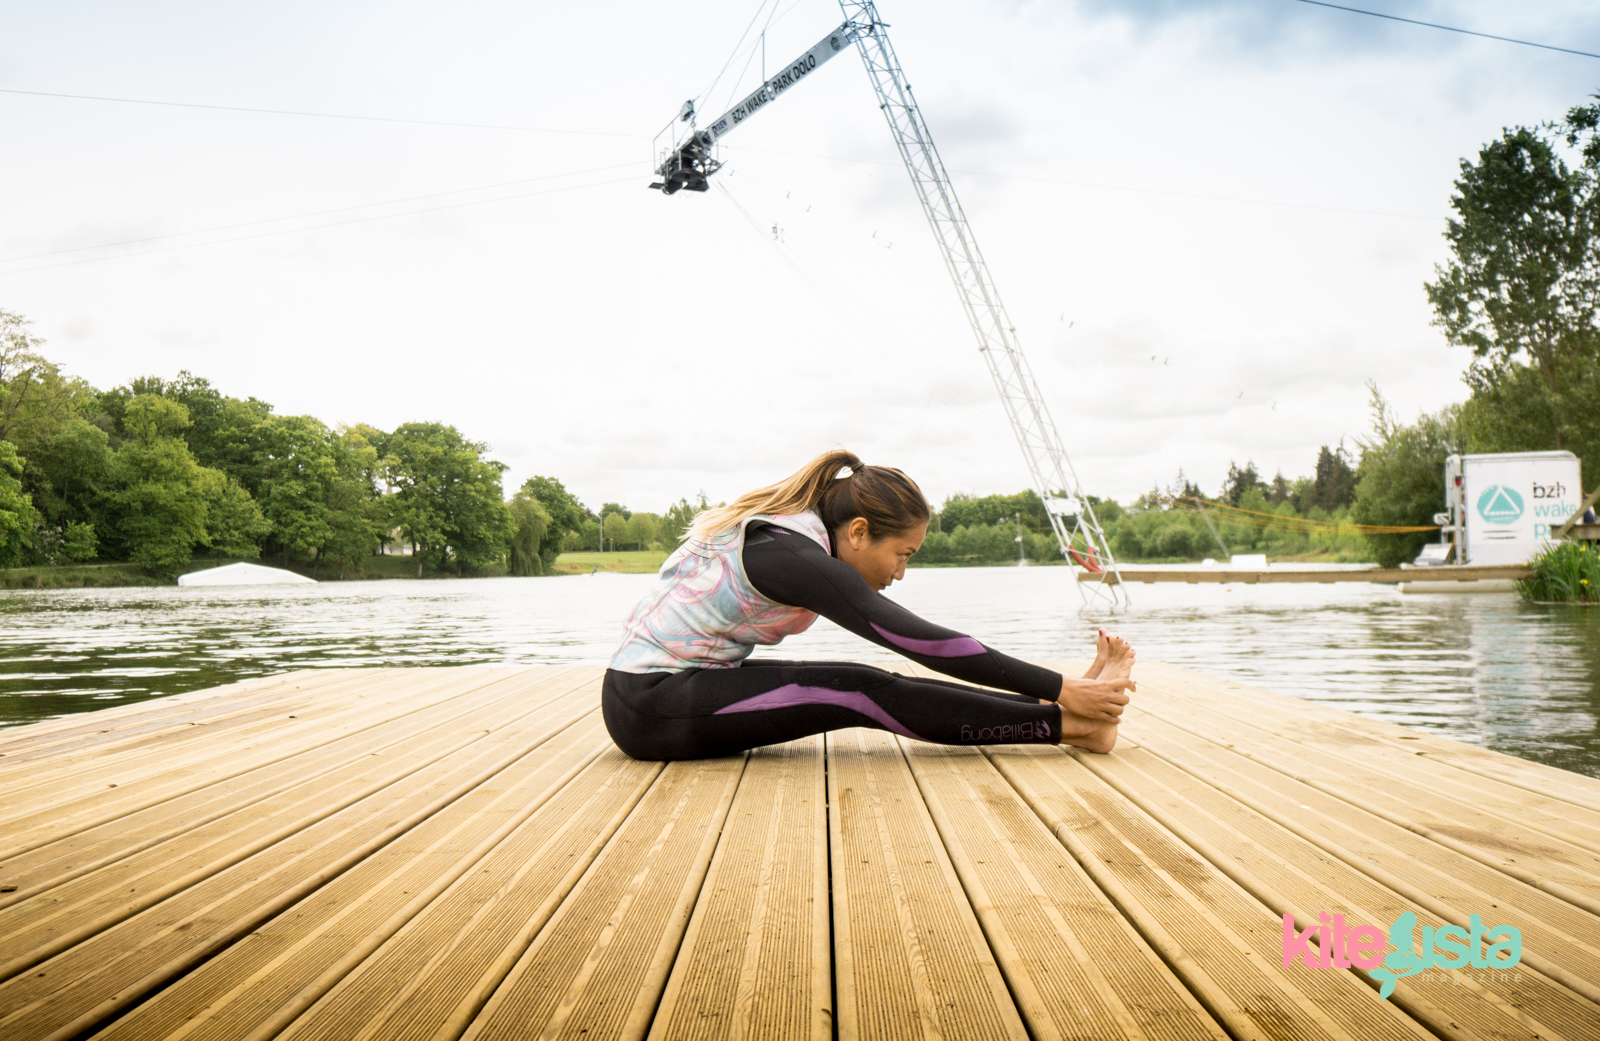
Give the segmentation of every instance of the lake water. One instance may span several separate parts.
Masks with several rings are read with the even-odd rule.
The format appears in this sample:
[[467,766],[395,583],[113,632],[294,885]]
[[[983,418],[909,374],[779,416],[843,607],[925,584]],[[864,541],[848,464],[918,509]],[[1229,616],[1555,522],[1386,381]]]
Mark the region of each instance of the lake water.
[[[1144,660],[1169,662],[1600,777],[1600,609],[1522,604],[1513,594],[1401,594],[1393,587],[1366,584],[1134,585],[1134,609],[1116,615],[1082,610],[1068,568],[914,569],[889,595],[927,618],[972,634],[1004,651],[1035,660],[1089,656],[1095,627],[1106,623],[1132,640]],[[22,591],[0,593],[0,726],[50,718],[295,668],[332,666],[603,663],[617,644],[621,620],[655,576],[601,574],[565,578],[350,582],[308,586]],[[882,658],[884,652],[821,620],[812,630],[765,654],[797,658]]]

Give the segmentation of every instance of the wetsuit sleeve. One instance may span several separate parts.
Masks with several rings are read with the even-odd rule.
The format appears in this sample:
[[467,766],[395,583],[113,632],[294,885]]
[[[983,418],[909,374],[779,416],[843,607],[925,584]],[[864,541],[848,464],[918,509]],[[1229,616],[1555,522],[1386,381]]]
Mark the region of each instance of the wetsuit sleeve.
[[752,527],[742,554],[746,572],[757,592],[778,603],[813,611],[859,636],[956,679],[1052,701],[1059,697],[1062,675],[986,647],[977,640],[926,621],[873,590],[852,567],[836,559],[810,538],[773,526]]

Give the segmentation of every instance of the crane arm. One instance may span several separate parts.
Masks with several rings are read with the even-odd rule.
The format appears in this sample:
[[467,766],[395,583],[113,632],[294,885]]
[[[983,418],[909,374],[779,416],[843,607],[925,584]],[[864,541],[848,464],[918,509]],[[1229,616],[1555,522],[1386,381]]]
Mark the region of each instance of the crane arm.
[[[795,85],[853,42],[868,27],[848,20],[703,129],[694,130],[664,156],[656,172],[662,179],[649,186],[670,195],[683,188],[695,191],[706,191],[708,177],[722,165],[711,156],[711,148],[721,139],[756,112]],[[692,107],[685,105],[685,118],[692,114]]]
[[1063,556],[1089,572],[1108,574],[1093,585],[1093,594],[1126,604],[1126,592],[1115,559],[1072,465],[963,210],[874,4],[874,0],[839,0],[848,23],[862,26],[859,50],[889,126],[997,390]]

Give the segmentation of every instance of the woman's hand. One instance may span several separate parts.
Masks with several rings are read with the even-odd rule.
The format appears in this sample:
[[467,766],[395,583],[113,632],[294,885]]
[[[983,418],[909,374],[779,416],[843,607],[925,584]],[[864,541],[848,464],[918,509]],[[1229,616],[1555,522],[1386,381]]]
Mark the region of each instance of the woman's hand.
[[1083,719],[1099,722],[1117,723],[1130,699],[1123,691],[1135,689],[1134,681],[1125,677],[1110,679],[1064,679],[1058,701],[1064,711]]

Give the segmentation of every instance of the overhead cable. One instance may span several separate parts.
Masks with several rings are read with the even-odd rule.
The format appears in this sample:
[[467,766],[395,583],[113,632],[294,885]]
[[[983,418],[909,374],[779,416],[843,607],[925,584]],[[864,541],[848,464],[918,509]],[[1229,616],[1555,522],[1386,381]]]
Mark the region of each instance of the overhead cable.
[[0,93],[17,95],[194,109],[371,122],[479,129],[487,129],[585,136],[600,136],[641,139],[647,135],[581,130],[573,130],[516,125],[420,119],[263,108],[75,94],[0,88]]
[[545,175],[465,188],[390,199],[367,203],[199,229],[96,244],[32,254],[0,258],[0,264],[11,263],[76,253],[138,245],[170,239],[228,231],[292,220],[301,220],[359,210],[515,186],[547,180],[638,167],[636,162],[562,173]]
[[210,246],[343,226],[521,199],[570,191],[628,183],[637,183],[637,177],[629,177],[545,189],[486,199],[472,200],[304,226],[286,228],[193,243],[178,244],[133,252],[72,259],[0,272],[0,276],[17,274],[54,268]]
[[1600,54],[1582,51],[1546,44],[1506,37],[1402,17],[1394,15],[1325,2],[1325,0],[1295,0],[1303,3],[1426,27],[1526,46],[1593,58],[1600,58]]

